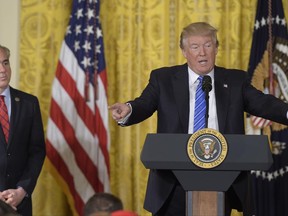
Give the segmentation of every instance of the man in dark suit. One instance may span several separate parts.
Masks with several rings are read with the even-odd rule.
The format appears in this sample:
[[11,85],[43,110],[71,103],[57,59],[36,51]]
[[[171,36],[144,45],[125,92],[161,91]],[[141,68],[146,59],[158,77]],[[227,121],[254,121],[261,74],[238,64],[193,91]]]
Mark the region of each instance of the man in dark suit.
[[[270,95],[265,95],[253,87],[247,78],[247,73],[234,69],[227,69],[215,66],[215,60],[218,49],[217,30],[213,27],[206,23],[200,22],[198,23],[193,23],[184,28],[181,34],[180,41],[180,45],[183,55],[187,60],[187,64],[161,68],[152,71],[150,77],[149,83],[143,91],[140,97],[126,103],[117,103],[109,107],[113,118],[121,125],[126,126],[138,123],[148,118],[157,110],[157,133],[193,133],[195,98],[195,93],[199,82],[197,77],[206,75],[210,76],[212,81],[212,89],[209,94],[209,112],[208,127],[215,129],[224,134],[245,134],[244,121],[244,112],[269,119],[273,121],[288,125],[287,113],[288,109],[288,105],[276,98]],[[185,193],[176,178],[170,171],[156,170],[150,170],[144,207],[146,209],[156,216],[185,216]],[[226,192],[225,215],[230,215],[232,207],[233,208],[243,211],[244,215],[253,215],[253,206],[249,205],[254,202],[245,203],[245,199],[250,197],[249,190],[245,190],[249,187],[246,173],[242,173],[236,180],[231,188]]]
[[12,206],[19,213],[23,216],[32,216],[32,206],[31,195],[34,189],[44,161],[46,152],[45,147],[44,135],[39,103],[36,97],[13,88],[9,86],[11,75],[11,70],[9,61],[10,53],[9,49],[0,45],[0,97],[4,98],[6,113],[8,112],[8,128],[1,120],[0,137],[0,199]]

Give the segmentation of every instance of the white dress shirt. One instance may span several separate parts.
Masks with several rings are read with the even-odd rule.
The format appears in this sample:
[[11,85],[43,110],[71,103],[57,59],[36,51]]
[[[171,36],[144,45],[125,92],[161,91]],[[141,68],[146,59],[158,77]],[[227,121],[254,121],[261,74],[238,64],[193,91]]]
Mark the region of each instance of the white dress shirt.
[[[188,67],[189,81],[189,88],[190,102],[189,121],[189,125],[188,132],[189,134],[193,134],[194,117],[195,97],[197,86],[199,82],[197,79],[198,79],[199,75],[194,72]],[[212,89],[209,93],[209,107],[208,128],[212,128],[213,129],[218,130],[218,122],[216,104],[215,94],[214,87],[214,70],[213,70],[208,74],[211,78],[212,82]]]

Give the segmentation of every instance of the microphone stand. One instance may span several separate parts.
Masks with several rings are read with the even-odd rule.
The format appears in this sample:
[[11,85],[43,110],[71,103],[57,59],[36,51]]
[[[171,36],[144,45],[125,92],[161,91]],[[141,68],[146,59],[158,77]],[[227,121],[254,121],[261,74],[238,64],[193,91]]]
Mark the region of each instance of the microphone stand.
[[208,124],[209,112],[209,89],[205,88],[205,95],[206,107],[205,122],[205,128],[208,128]]
[[202,89],[205,93],[206,108],[205,121],[205,128],[208,128],[209,109],[209,92],[210,92],[212,88],[212,84],[211,77],[207,75],[206,74],[203,78],[202,85]]

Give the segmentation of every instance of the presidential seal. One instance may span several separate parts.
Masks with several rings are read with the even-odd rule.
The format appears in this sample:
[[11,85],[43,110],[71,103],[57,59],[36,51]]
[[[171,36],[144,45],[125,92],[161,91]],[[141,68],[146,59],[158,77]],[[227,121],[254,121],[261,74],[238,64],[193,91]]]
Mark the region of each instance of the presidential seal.
[[193,134],[189,139],[187,145],[187,152],[189,157],[194,164],[199,167],[206,169],[213,168],[219,165],[223,162],[226,157],[228,150],[227,142],[223,135],[219,132],[213,129],[207,128],[198,131]]

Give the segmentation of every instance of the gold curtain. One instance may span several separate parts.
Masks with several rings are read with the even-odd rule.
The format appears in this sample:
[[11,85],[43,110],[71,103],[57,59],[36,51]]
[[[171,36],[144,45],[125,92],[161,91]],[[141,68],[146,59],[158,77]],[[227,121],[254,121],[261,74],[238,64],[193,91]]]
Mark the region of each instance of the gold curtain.
[[[217,65],[242,69],[246,70],[248,65],[257,0],[154,0],[101,0],[101,17],[105,47],[105,53],[108,77],[108,95],[109,105],[118,102],[124,102],[138,96],[147,83],[150,71],[158,67],[185,63],[178,45],[180,33],[183,27],[192,22],[201,21],[207,21],[219,30],[219,39],[220,45],[218,54]],[[44,127],[46,128],[50,105],[51,87],[62,41],[64,36],[70,13],[72,0],[22,0],[21,4],[20,67],[20,89],[37,95],[40,100]],[[148,120],[135,126],[124,128],[118,127],[110,117],[110,127],[111,145],[110,150],[111,172],[111,192],[123,199],[125,209],[134,210],[142,216],[149,215],[143,208],[143,204],[148,172],[141,163],[140,158],[141,149],[147,133],[156,133],[156,119],[154,115]],[[72,215],[66,198],[49,171],[46,162],[33,196],[34,216],[65,216]],[[283,1],[284,7],[287,11],[287,2]],[[239,215],[235,211],[232,215]]]
[[[20,63],[19,88],[35,95],[39,98],[43,122],[45,132],[49,115],[52,82],[54,78],[56,68],[60,49],[68,23],[71,10],[72,0],[21,0],[20,37]],[[40,175],[36,188],[32,196],[33,200],[33,216],[68,216],[72,215],[66,199],[60,187],[56,182],[51,174],[48,170],[48,164],[45,160],[44,168]]]

